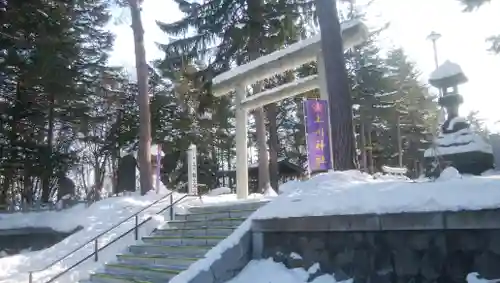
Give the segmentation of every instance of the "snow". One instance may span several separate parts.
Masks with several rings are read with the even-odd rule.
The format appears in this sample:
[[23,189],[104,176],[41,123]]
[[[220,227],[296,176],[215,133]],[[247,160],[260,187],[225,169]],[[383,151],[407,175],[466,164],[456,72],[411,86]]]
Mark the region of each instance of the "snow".
[[188,197],[187,200],[182,202],[176,205],[175,210],[176,214],[185,214],[189,213],[189,209],[193,207],[210,206],[217,206],[222,204],[229,205],[246,202],[252,202],[266,200],[266,197],[262,194],[250,194],[248,199],[244,200],[238,199],[236,194],[224,194],[215,196],[209,195],[205,195],[201,197]]
[[476,272],[470,272],[466,277],[466,279],[467,283],[495,283],[500,282],[500,279],[490,279],[480,278],[481,276]]
[[451,77],[464,73],[459,65],[448,60],[447,60],[434,71],[432,72],[430,76],[430,80],[439,80],[445,78]]
[[462,177],[462,176],[456,168],[452,167],[446,167],[441,173],[438,179],[436,180],[441,181],[448,181],[456,179],[461,179]]
[[407,172],[407,168],[401,167],[396,167],[382,166],[382,170],[387,173],[394,174],[406,174]]
[[[41,269],[88,241],[117,223],[164,196],[166,194],[156,194],[152,191],[144,196],[135,195],[109,198],[95,203],[87,208],[82,204],[69,209],[57,212],[53,211],[34,213],[17,213],[0,216],[0,229],[8,229],[28,227],[49,227],[58,231],[70,231],[80,225],[85,228],[68,237],[59,243],[47,249],[0,258],[0,283],[10,283],[27,282],[28,276],[27,271]],[[87,278],[90,273],[99,269],[104,263],[116,260],[116,256],[129,246],[135,243],[134,234],[130,234],[105,249],[99,253],[99,261],[88,260],[54,282],[74,282]],[[247,200],[238,200],[236,194],[225,194],[216,196],[187,197],[175,206],[175,213],[186,213],[190,207],[203,206],[225,205],[246,202],[264,201],[269,199],[261,194],[251,194]],[[246,220],[235,232],[206,254],[206,259],[193,268],[204,269],[206,265],[219,258],[222,252],[238,243],[241,236],[249,230],[251,222]],[[93,242],[48,270],[34,273],[34,282],[42,282],[47,280],[83,258],[93,252]],[[165,217],[154,215],[171,201],[169,197],[140,214],[139,222],[154,214],[153,219],[139,229],[139,237],[149,235],[154,229],[165,222]],[[124,232],[133,227],[135,219],[133,218],[99,238],[99,247],[103,246]],[[161,183],[160,192],[169,192]],[[174,201],[183,196],[174,192]],[[191,276],[190,273],[183,276]]]
[[[261,208],[252,216],[256,219],[262,219],[330,215],[375,214],[409,212],[473,210],[500,207],[500,174],[484,176],[460,176],[456,174],[455,169],[448,168],[443,177],[434,182],[428,179],[414,181],[402,179],[387,178],[375,178],[371,175],[354,170],[348,171],[333,171],[317,175],[310,179],[289,186],[286,190],[267,205]],[[477,190],[481,191],[480,195]]]
[[263,195],[266,197],[276,197],[278,195],[274,189],[273,189],[269,184],[265,190]]
[[295,259],[299,259],[297,260],[303,259],[301,258],[303,257],[298,254],[294,252],[293,251],[290,255],[290,258]]
[[217,188],[212,190],[206,194],[209,196],[216,196],[225,194],[229,194],[233,191],[229,188],[225,187],[219,187],[221,188]]
[[[226,283],[252,283],[256,282],[267,283],[304,283],[308,282],[313,283],[337,283],[333,275],[326,274],[310,280],[311,275],[313,274],[301,268],[288,269],[281,263],[274,262],[272,259],[266,259],[262,260],[252,260],[244,269],[241,273]],[[351,283],[353,279],[342,281],[344,283]]]
[[[468,128],[460,130],[454,133],[444,134],[440,134],[438,138],[434,143],[438,146],[435,148],[431,147],[424,152],[424,157],[429,157],[460,153],[476,151],[493,154],[492,146],[482,137]],[[451,146],[449,145],[458,143],[462,145]]]
[[282,194],[290,192],[296,190],[302,183],[302,181],[296,180],[291,180],[293,181],[289,181],[279,186],[278,190],[279,194]]
[[[17,213],[0,216],[0,229],[10,229],[28,227],[49,227],[58,231],[70,231],[81,225],[83,229],[69,236],[62,241],[47,249],[0,258],[0,283],[8,283],[27,282],[29,276],[26,272],[41,269],[70,252],[109,228],[132,215],[146,206],[163,197],[164,195],[151,192],[143,197],[137,195],[108,198],[93,204],[87,208],[82,204],[60,212],[53,211],[25,213]],[[53,282],[75,282],[88,276],[90,272],[97,270],[103,263],[115,260],[115,256],[127,247],[135,242],[134,233],[130,234],[105,249],[99,253],[99,262],[94,262],[92,258]],[[39,272],[33,274],[34,282],[46,281],[53,276],[64,270],[81,259],[93,252],[94,241],[67,258],[49,269]],[[155,213],[168,205],[170,200],[166,198],[138,215],[140,222],[150,216],[154,218],[139,229],[139,236],[149,235],[160,223],[164,222],[164,217]],[[128,221],[100,237],[98,241],[100,248],[134,226],[134,217]],[[174,201],[182,196],[175,193]]]
[[316,263],[314,264],[306,271],[310,274],[314,274],[320,271],[320,267],[319,263]]

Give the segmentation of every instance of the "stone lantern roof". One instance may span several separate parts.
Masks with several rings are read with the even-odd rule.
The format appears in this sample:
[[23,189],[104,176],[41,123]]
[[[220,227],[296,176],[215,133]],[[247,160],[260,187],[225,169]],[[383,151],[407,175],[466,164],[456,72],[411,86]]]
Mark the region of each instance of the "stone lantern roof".
[[433,86],[440,89],[444,89],[462,84],[467,82],[468,80],[461,68],[458,64],[452,62],[447,60],[434,71],[430,74],[429,83]]

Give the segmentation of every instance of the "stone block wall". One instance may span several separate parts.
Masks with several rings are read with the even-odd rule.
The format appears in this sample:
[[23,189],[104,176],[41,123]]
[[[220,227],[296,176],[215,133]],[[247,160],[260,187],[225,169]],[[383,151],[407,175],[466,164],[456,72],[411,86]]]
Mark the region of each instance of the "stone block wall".
[[237,244],[223,252],[220,258],[213,262],[209,270],[200,272],[191,280],[187,283],[223,283],[228,281],[233,278],[249,263],[252,258],[252,247],[251,232],[249,231],[243,236]]
[[82,229],[84,227],[79,226],[72,231],[66,232],[59,232],[49,228],[42,228],[32,227],[13,229],[0,230],[0,251],[3,251],[10,255],[18,254],[22,250],[29,249],[32,251],[38,251],[53,246],[72,234]]
[[[335,274],[337,280],[352,278],[361,283],[370,282],[458,282],[465,282],[465,276],[470,272],[476,271],[487,278],[500,278],[500,230],[457,230],[453,231],[392,231],[370,232],[272,232],[263,234],[263,258],[272,257],[276,260],[284,263],[291,268],[300,266],[308,269],[313,263],[319,262],[322,272]],[[292,251],[302,256],[301,261],[288,256]]]
[[[409,213],[378,215],[356,215],[307,217],[280,219],[256,220],[253,225],[254,233],[254,246],[260,250],[254,252],[257,257],[267,258],[272,257],[278,262],[282,262],[290,268],[301,267],[307,268],[319,262],[322,273],[334,273],[337,280],[353,278],[355,283],[435,283],[451,283],[466,282],[465,277],[469,272],[477,272],[484,277],[490,279],[500,279],[500,210],[483,210],[478,211]],[[301,255],[302,259],[290,256],[291,252]]]

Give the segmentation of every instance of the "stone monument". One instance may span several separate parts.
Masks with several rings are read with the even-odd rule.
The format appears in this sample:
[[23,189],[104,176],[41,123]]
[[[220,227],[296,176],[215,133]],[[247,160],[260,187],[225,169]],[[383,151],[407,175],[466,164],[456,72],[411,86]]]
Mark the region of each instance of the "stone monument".
[[461,174],[471,174],[478,175],[494,167],[494,162],[491,145],[486,140],[471,129],[469,124],[464,118],[459,116],[459,107],[463,100],[462,96],[458,92],[458,85],[467,82],[467,78],[458,64],[446,61],[431,74],[429,81],[431,85],[442,90],[442,95],[439,99],[439,105],[446,109],[447,117],[440,129],[439,133],[432,146],[424,152],[424,157],[426,176],[439,176],[440,172],[447,166],[454,166]]
[[136,189],[136,175],[137,175],[136,171],[137,163],[136,159],[133,154],[128,154],[122,157],[121,157],[118,163],[117,181],[117,185],[114,190],[115,195],[116,194],[124,192],[134,192]]

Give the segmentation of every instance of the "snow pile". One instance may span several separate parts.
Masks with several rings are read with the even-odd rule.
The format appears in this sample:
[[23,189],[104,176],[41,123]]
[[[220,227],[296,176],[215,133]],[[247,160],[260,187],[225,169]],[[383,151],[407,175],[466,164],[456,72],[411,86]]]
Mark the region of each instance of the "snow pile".
[[[53,211],[25,213],[19,213],[3,215],[0,222],[0,229],[9,229],[27,227],[49,227],[58,231],[70,231],[82,225],[83,229],[71,235],[62,241],[51,247],[40,251],[31,252],[0,258],[0,283],[15,283],[28,281],[28,271],[41,269],[77,248],[117,223],[127,218],[165,195],[152,193],[144,196],[137,195],[108,198],[93,204],[87,208],[82,204],[69,209],[57,212]],[[54,282],[77,282],[81,279],[88,277],[89,273],[96,270],[105,262],[115,260],[115,256],[128,246],[135,243],[134,232],[111,245],[99,253],[99,262],[94,262],[91,258]],[[68,258],[45,271],[34,273],[34,282],[46,281],[50,278],[93,252],[93,241]],[[157,226],[164,221],[163,217],[155,214],[170,203],[168,197],[139,214],[139,222],[151,216],[155,217],[139,229],[139,236],[149,235]],[[134,217],[128,221],[100,237],[98,242],[100,248],[134,226]],[[174,193],[174,201],[182,196]]]
[[274,189],[273,189],[269,184],[265,190],[263,195],[266,197],[276,197],[278,195]]
[[466,277],[466,282],[469,283],[491,283],[500,282],[500,279],[487,279],[482,277],[479,273],[475,272],[470,272]]
[[231,194],[231,189],[226,187],[222,187],[218,188],[211,190],[206,194],[209,196],[216,196],[226,194]]
[[206,195],[199,197],[189,197],[184,201],[176,206],[175,209],[176,214],[185,214],[189,213],[189,209],[193,207],[208,206],[216,206],[221,204],[228,205],[240,203],[245,202],[252,202],[265,200],[270,198],[261,194],[250,194],[248,199],[244,200],[238,199],[236,194],[222,194],[220,195]]
[[[315,264],[308,270],[300,268],[293,269],[291,270],[286,268],[283,264],[274,262],[271,258],[264,260],[254,260],[249,263],[242,272],[233,279],[227,282],[230,283],[252,283],[256,282],[263,283],[304,283],[308,282],[313,283],[337,283],[333,275],[326,274],[310,280],[311,276],[318,271],[319,265]],[[347,283],[351,283],[352,279],[340,282]]]
[[301,187],[302,181],[297,180],[293,180],[291,181],[290,181],[280,185],[278,189],[280,195],[281,194],[285,194],[293,191],[299,188],[300,185]]
[[446,167],[441,173],[438,179],[436,180],[441,181],[447,181],[455,179],[461,179],[462,177],[462,176],[456,168],[452,167]]
[[376,179],[372,176],[358,171],[330,172],[318,175],[308,180],[296,185],[294,190],[290,190],[276,197],[273,201],[256,212],[254,217],[259,219],[310,216],[379,213],[377,214],[390,213],[430,211],[454,211],[466,209],[474,210],[500,207],[500,175],[478,176],[459,176],[454,173],[455,168],[448,168],[444,174],[443,178],[438,181],[423,180],[418,182],[406,180],[382,179]]

